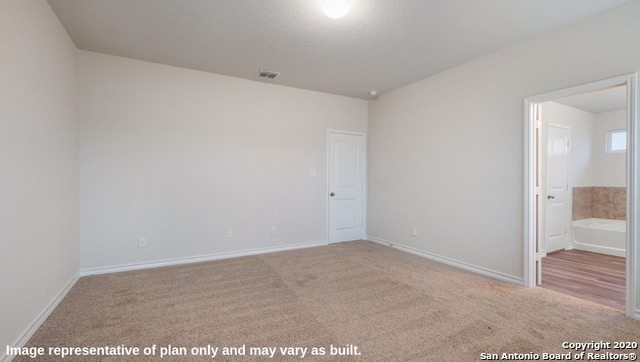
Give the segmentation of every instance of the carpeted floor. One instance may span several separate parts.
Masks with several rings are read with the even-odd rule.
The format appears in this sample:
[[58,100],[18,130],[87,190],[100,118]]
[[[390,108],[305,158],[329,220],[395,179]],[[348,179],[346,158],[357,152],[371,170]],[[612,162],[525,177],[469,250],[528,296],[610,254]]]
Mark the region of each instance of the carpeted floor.
[[[640,322],[627,318],[620,311],[540,288],[529,289],[473,274],[369,242],[359,241],[306,249],[177,266],[81,278],[28,343],[28,347],[44,347],[46,353],[35,360],[63,360],[50,354],[48,347],[139,347],[140,356],[129,357],[65,356],[64,361],[108,360],[154,360],[173,361],[212,360],[213,348],[218,348],[215,360],[232,361],[255,360],[300,360],[304,351],[304,360],[412,361],[480,361],[482,353],[504,353],[539,354],[578,352],[563,348],[563,342],[622,341],[639,342]],[[626,350],[609,349],[593,353],[637,353],[638,349]],[[164,352],[185,353],[181,356],[160,356],[162,347]],[[31,357],[21,356],[13,361],[32,361]],[[225,351],[236,355],[223,355],[223,347],[236,347]],[[144,357],[145,347],[152,356]],[[257,356],[258,352],[273,356]]]

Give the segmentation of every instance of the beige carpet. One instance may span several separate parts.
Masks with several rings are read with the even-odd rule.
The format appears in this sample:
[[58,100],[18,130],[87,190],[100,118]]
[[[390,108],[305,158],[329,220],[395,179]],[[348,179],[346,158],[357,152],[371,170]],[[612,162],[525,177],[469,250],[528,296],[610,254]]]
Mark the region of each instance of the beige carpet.
[[[481,353],[537,353],[566,353],[572,351],[562,348],[562,342],[621,341],[640,341],[640,322],[625,317],[620,311],[540,288],[530,289],[486,278],[369,242],[359,241],[320,247],[201,263],[81,278],[29,342],[27,346],[58,347],[139,347],[142,354],[156,344],[155,355],[130,357],[65,357],[64,361],[107,360],[160,360],[160,348],[171,345],[178,354],[186,351],[186,356],[163,356],[162,361],[212,360],[211,356],[192,356],[192,347],[219,347],[215,360],[300,360],[301,356],[286,358],[278,348],[272,357],[251,355],[250,347],[261,347],[260,352],[273,353],[263,347],[306,347],[304,360],[413,361],[465,361],[480,360]],[[340,352],[354,355],[345,357],[331,356],[331,345],[344,348]],[[236,347],[235,356],[224,356],[222,347]],[[637,350],[605,350],[597,353],[639,352]],[[47,354],[36,360],[61,360]],[[30,361],[34,359],[16,356],[15,361]],[[313,356],[312,352],[320,353],[324,348],[325,356]]]

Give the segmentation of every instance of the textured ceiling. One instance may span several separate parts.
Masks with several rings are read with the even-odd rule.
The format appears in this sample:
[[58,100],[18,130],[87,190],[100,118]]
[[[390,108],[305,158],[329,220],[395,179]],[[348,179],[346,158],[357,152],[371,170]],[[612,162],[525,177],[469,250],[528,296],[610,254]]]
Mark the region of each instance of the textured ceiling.
[[271,83],[366,99],[370,90],[376,90],[381,94],[463,63],[475,58],[621,4],[624,0],[351,0],[351,11],[341,19],[330,19],[321,12],[322,0],[47,0],[79,49],[255,80],[260,68],[283,73]]

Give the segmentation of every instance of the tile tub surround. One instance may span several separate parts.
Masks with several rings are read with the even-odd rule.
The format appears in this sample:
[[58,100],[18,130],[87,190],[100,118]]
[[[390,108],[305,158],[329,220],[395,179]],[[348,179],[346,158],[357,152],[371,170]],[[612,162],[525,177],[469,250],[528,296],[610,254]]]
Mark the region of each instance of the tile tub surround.
[[573,200],[572,205],[572,220],[577,220],[589,218],[596,218],[622,220],[626,220],[626,187],[574,187],[572,191]]

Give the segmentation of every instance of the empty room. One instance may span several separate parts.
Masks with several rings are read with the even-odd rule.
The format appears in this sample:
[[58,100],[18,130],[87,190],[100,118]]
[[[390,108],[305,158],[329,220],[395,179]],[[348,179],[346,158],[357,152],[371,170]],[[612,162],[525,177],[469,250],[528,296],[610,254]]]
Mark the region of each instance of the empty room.
[[[462,361],[485,360],[636,360],[640,337],[640,135],[638,79],[640,59],[640,0],[372,0],[0,0],[0,361],[197,360],[251,361],[260,360]],[[583,239],[584,226],[618,224],[615,242],[598,231]],[[571,269],[576,259],[593,263]],[[616,106],[604,95],[614,93]],[[614,277],[602,271],[611,265]]]

